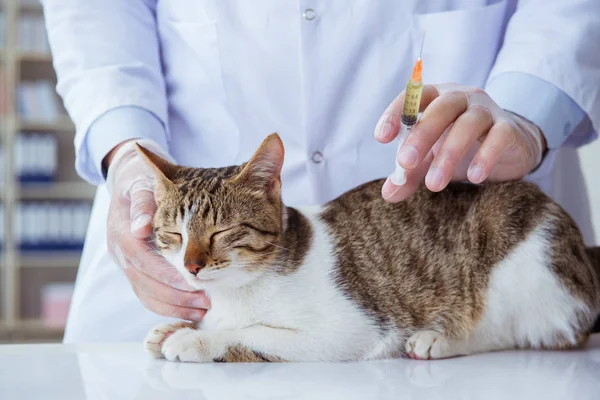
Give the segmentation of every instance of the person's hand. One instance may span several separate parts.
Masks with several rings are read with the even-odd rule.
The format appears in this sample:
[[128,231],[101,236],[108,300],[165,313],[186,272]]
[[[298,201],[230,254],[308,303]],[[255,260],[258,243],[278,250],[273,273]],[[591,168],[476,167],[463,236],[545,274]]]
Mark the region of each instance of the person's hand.
[[[523,178],[540,164],[547,143],[539,128],[529,121],[502,109],[481,89],[452,84],[424,85],[420,108],[422,115],[398,153],[398,162],[406,171],[407,182],[402,186],[395,186],[388,177],[382,189],[383,198],[391,203],[404,200],[416,190],[424,179],[428,189],[435,192],[443,190],[450,181],[469,181],[476,184],[486,181],[505,181]],[[398,136],[405,93],[403,91],[388,107],[380,119],[375,130],[375,138],[382,143],[389,143]]]
[[[180,273],[152,248],[148,240],[152,232],[152,218],[156,209],[156,205],[153,192],[155,184],[155,176],[153,171],[136,149],[134,140],[120,144],[106,158],[108,168],[107,187],[111,195],[111,200],[107,223],[108,250],[113,260],[123,268],[135,293],[145,307],[159,315],[193,321],[200,321],[210,306],[209,301],[202,292],[192,292],[194,289],[186,284]],[[161,151],[153,142],[139,140],[136,141],[165,158],[171,160],[170,156]]]

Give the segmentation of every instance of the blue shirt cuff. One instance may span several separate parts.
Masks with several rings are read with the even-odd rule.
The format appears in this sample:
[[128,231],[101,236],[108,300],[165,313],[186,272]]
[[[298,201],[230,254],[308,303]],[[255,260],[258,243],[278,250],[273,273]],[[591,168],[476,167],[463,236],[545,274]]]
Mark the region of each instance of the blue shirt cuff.
[[91,126],[86,137],[84,146],[90,157],[88,158],[93,164],[93,168],[88,168],[88,170],[93,170],[97,175],[94,180],[99,183],[104,181],[105,177],[102,170],[102,162],[106,155],[117,145],[127,140],[144,138],[152,140],[166,152],[168,153],[168,147],[166,131],[164,126],[158,117],[145,109],[133,106],[124,106],[122,107],[114,108],[100,116]]
[[502,108],[515,113],[536,124],[544,134],[549,149],[555,149],[565,145],[579,146],[588,143],[597,136],[586,113],[564,92],[552,84],[546,81],[529,74],[518,72],[508,72],[497,75],[487,83],[485,90],[496,103]]

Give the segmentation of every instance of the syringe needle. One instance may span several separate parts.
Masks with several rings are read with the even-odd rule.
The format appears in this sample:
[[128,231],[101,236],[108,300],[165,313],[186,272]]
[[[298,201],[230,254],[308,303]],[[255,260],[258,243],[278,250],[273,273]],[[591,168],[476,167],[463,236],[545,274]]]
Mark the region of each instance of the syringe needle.
[[424,43],[425,35],[425,31],[423,31],[421,47],[420,48],[419,58],[423,58],[420,56],[422,56],[422,52]]

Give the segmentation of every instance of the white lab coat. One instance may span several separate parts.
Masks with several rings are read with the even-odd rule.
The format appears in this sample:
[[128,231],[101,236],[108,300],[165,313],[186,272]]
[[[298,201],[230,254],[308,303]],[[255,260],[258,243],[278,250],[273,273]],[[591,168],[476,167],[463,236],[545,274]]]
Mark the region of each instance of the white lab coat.
[[[515,10],[516,1],[457,0],[419,1],[327,0],[271,1],[228,0],[106,1],[44,0],[59,81],[59,90],[77,126],[76,147],[80,172],[92,169],[85,147],[86,135],[94,120],[114,107],[133,104],[150,111],[166,124],[169,151],[180,164],[202,167],[235,164],[247,160],[266,135],[277,130],[284,142],[286,155],[282,178],[284,202],[293,206],[323,203],[368,180],[386,176],[393,170],[396,144],[382,145],[373,139],[373,128],[387,105],[404,88],[418,50],[421,29],[426,31],[423,74],[426,83],[456,82],[484,88],[489,78],[511,70],[543,78],[563,90],[586,112],[597,131],[600,124],[598,91],[587,88],[585,82],[599,79],[597,71],[585,66],[598,65],[593,42],[585,49],[573,20],[591,26],[592,2],[523,1],[507,29],[507,22]],[[106,249],[106,222],[109,200],[105,187],[100,186],[96,197],[72,306],[65,341],[141,340],[149,328],[165,319],[142,308],[121,271],[110,259]],[[529,177],[569,210],[591,243],[593,239],[587,198],[576,151],[569,147],[550,152],[540,169]],[[578,55],[557,54],[551,49],[579,45]],[[567,3],[581,3],[565,16],[561,9]],[[156,22],[140,9],[155,6]],[[159,42],[160,59],[146,51]],[[536,102],[535,93],[514,93]],[[547,26],[561,27],[558,34],[544,30]],[[592,128],[580,144],[595,135]]]

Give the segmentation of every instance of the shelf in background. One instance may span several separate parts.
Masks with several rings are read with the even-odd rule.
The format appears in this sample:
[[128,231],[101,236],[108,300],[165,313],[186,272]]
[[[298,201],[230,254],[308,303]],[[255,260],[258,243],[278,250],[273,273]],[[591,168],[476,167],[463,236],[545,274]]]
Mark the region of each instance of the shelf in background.
[[[52,57],[51,53],[47,52],[40,52],[32,51],[18,50],[14,53],[10,53],[10,55],[14,55],[19,62],[42,63],[52,63]],[[4,59],[9,56],[9,53],[5,50],[0,50],[0,58]]]
[[18,51],[17,54],[18,61],[25,62],[49,63],[52,63],[52,57],[51,53],[30,51]]
[[20,186],[18,190],[18,198],[25,200],[36,200],[40,199],[45,200],[91,200],[94,198],[96,191],[96,187],[83,182],[49,182],[51,183],[29,184]]
[[57,328],[48,326],[40,320],[21,320],[9,325],[0,321],[0,343],[4,342],[13,344],[21,342],[25,343],[38,342],[60,342],[64,334],[64,328]]
[[20,120],[18,125],[18,129],[24,131],[42,131],[59,132],[74,133],[75,129],[74,124],[67,118],[54,122],[50,122],[29,120]]
[[18,260],[18,265],[23,268],[77,268],[79,265],[81,253],[76,251],[70,252],[49,252],[27,253],[21,253]]
[[65,328],[56,328],[47,326],[41,319],[22,319],[15,322],[9,325],[2,322],[0,322],[0,331],[12,330],[33,331],[39,330],[58,332],[62,332]]
[[26,1],[28,2],[21,2],[21,4],[19,4],[19,9],[20,11],[31,12],[43,12],[43,8],[40,2]]
[[[69,120],[59,96],[55,93],[56,75],[53,66],[52,55],[42,38],[43,8],[39,0],[0,0],[0,10],[4,18],[4,30],[0,35],[8,39],[0,49],[0,64],[3,68],[4,85],[9,88],[3,101],[7,104],[5,115],[0,115],[0,144],[13,162],[0,165],[0,174],[6,178],[0,190],[0,201],[4,209],[3,232],[12,227],[16,237],[0,241],[0,334],[0,343],[60,342],[64,333],[64,326],[50,326],[42,317],[45,313],[42,289],[53,283],[71,283],[75,280],[82,250],[51,250],[47,243],[40,244],[40,248],[49,247],[48,251],[26,250],[27,246],[21,246],[19,239],[28,244],[34,241],[23,239],[22,231],[15,227],[24,220],[16,217],[27,207],[35,208],[35,214],[44,209],[46,201],[59,210],[58,215],[63,216],[63,210],[71,211],[69,203],[73,203],[73,215],[80,208],[87,208],[97,189],[78,178],[74,169],[72,141],[75,130],[74,124]],[[20,183],[19,174],[28,175],[17,161],[33,154],[40,159],[39,168],[43,164],[49,166],[50,162],[38,152],[40,146],[36,146],[35,152],[16,155],[15,144],[22,133],[49,133],[57,139],[56,153],[59,161],[54,168],[53,178],[59,180],[39,185]],[[28,216],[28,225],[38,229],[33,236],[47,236],[51,229],[41,226],[48,221],[53,221],[55,227],[62,228],[62,224],[55,221],[48,214]],[[71,229],[72,242],[83,233],[83,225],[72,223],[81,229]],[[19,100],[29,100],[35,107],[19,107]],[[44,104],[50,100],[49,91],[52,95],[55,111]],[[66,226],[60,233],[66,238],[69,230]],[[40,204],[22,204],[39,201]]]

